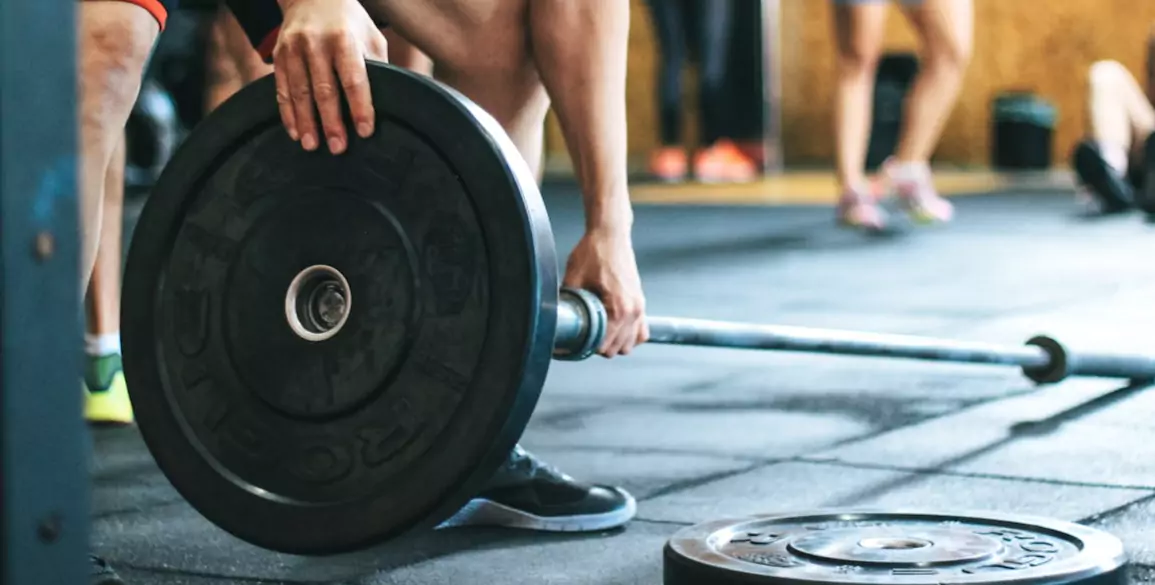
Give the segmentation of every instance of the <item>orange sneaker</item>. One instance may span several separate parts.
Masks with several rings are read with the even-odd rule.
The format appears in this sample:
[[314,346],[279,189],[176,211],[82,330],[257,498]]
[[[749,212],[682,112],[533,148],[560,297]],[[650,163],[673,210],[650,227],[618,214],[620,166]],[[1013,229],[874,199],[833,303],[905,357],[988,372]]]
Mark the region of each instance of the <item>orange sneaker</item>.
[[649,174],[662,181],[669,182],[678,182],[686,178],[688,164],[686,152],[682,147],[662,147],[652,153],[649,163]]
[[707,183],[748,182],[755,180],[757,176],[757,169],[753,162],[731,141],[723,139],[706,148],[701,150],[694,156],[694,174],[699,181]]

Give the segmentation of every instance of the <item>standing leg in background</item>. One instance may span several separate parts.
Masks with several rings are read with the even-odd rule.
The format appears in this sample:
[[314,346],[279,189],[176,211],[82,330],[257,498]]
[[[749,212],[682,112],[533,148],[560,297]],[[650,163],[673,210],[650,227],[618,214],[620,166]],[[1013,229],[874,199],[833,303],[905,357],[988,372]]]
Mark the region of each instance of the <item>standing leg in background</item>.
[[681,181],[686,177],[688,166],[687,155],[683,144],[682,125],[682,74],[686,61],[687,44],[685,22],[687,0],[649,0],[648,5],[659,47],[659,58],[657,87],[660,134],[661,145],[650,156],[649,173],[662,181],[673,182]]
[[837,51],[837,73],[834,120],[834,130],[836,146],[836,171],[841,193],[837,210],[837,218],[840,223],[861,229],[876,230],[886,227],[886,218],[865,176],[866,153],[870,134],[875,77],[881,51],[889,5],[885,2],[874,1],[834,0],[834,28]]
[[953,215],[953,206],[938,195],[934,186],[929,166],[929,161],[958,97],[972,52],[974,21],[973,0],[921,0],[904,3],[904,11],[919,36],[922,45],[919,73],[907,100],[902,133],[895,156],[884,167],[884,174],[897,191],[908,211],[916,221],[927,223],[949,222]]
[[86,392],[85,417],[90,424],[129,424],[133,422],[133,411],[127,390],[121,362],[120,347],[120,291],[122,255],[125,152],[125,144],[123,138],[114,153],[106,174],[100,236],[95,265],[87,291],[86,302],[85,366],[84,381]]
[[726,134],[727,118],[733,106],[729,94],[728,71],[732,32],[733,0],[698,0],[694,13],[698,20],[697,49],[699,65],[698,71],[701,150],[694,157],[694,173],[697,179],[704,182],[747,182],[756,178],[757,170],[754,164]]

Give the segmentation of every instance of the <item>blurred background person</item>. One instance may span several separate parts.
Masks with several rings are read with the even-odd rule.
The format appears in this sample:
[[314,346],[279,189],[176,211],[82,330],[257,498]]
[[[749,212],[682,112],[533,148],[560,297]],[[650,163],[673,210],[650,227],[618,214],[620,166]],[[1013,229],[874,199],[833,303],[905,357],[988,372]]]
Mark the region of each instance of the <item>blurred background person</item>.
[[732,0],[647,0],[659,44],[658,89],[661,146],[650,156],[649,171],[654,177],[667,182],[681,181],[686,178],[691,166],[684,143],[682,116],[682,76],[689,57],[695,57],[698,65],[697,81],[700,146],[692,157],[692,173],[701,182],[740,182],[753,180],[757,175],[757,165],[738,148],[730,137],[724,135],[728,126],[726,119],[732,103],[727,80],[733,9]]
[[921,44],[919,73],[906,102],[901,136],[895,153],[883,166],[879,183],[872,188],[866,179],[865,162],[870,132],[873,93],[877,67],[881,54],[890,2],[886,0],[832,0],[834,4],[834,25],[837,49],[837,82],[835,104],[836,171],[841,193],[837,211],[839,223],[859,228],[880,229],[887,225],[886,213],[878,204],[881,198],[893,192],[914,220],[921,223],[941,223],[952,219],[954,207],[935,190],[929,162],[959,93],[972,50],[974,10],[972,0],[906,0],[901,3],[902,11],[915,30]]
[[1087,77],[1087,107],[1089,136],[1074,147],[1072,164],[1078,178],[1080,199],[1101,213],[1112,213],[1130,210],[1137,199],[1143,207],[1150,209],[1155,200],[1155,189],[1150,176],[1155,167],[1155,57],[1155,26],[1152,26],[1147,43],[1147,70],[1142,85],[1123,64],[1114,60],[1098,61],[1090,66]]

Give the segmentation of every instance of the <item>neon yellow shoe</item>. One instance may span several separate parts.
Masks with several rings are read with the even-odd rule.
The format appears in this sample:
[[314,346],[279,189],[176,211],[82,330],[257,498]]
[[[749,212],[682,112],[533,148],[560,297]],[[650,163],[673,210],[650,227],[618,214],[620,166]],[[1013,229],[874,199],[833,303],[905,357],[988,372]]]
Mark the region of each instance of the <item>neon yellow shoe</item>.
[[128,425],[134,423],[134,415],[122,367],[121,358],[118,354],[98,357],[89,357],[84,380],[85,400],[85,418],[88,423],[96,425]]

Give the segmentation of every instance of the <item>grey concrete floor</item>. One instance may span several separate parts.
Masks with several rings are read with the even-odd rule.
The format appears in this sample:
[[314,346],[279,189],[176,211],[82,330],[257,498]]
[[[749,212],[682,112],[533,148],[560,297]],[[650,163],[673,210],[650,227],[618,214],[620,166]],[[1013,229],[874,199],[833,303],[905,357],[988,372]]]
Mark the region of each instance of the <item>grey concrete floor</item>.
[[[553,364],[540,406],[524,437],[524,445],[577,477],[627,486],[640,500],[638,519],[626,528],[601,534],[566,536],[474,529],[439,531],[362,553],[321,559],[269,553],[238,541],[205,521],[172,491],[133,429],[95,432],[94,546],[133,584],[316,583],[371,585],[432,583],[557,584],[659,584],[664,540],[682,526],[722,517],[823,507],[867,506],[969,509],[1036,514],[1081,522],[1109,530],[1123,539],[1145,582],[1155,562],[1155,395],[1111,380],[1075,380],[1036,389],[1013,369],[731,350],[648,346],[625,359]],[[1134,216],[1092,220],[1078,217],[1069,193],[1024,193],[960,198],[957,224],[888,238],[867,238],[833,228],[828,208],[644,206],[637,209],[636,242],[651,313],[931,335],[1016,344],[1039,332],[1053,333],[1076,347],[1155,352],[1155,265],[1155,227]],[[546,189],[560,250],[568,250],[580,235],[580,209],[573,188],[562,185]]]

